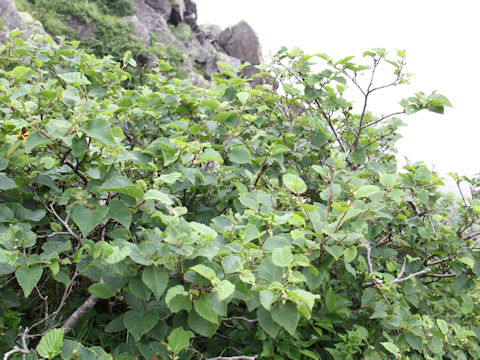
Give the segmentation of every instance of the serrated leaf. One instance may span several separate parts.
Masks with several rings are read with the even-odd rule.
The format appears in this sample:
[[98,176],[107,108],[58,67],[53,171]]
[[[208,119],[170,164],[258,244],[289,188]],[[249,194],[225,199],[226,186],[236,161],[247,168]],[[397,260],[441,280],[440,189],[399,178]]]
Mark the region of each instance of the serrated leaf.
[[281,327],[280,325],[273,321],[271,314],[271,313],[262,307],[257,308],[257,316],[259,323],[261,327],[267,334],[273,338],[275,338],[277,335]]
[[448,332],[448,325],[446,321],[442,319],[437,319],[436,322],[439,328],[442,333],[442,334],[446,335]]
[[228,156],[229,160],[233,163],[242,164],[250,164],[251,162],[250,151],[249,153],[248,149],[242,146],[236,146],[238,147],[234,147],[229,153]]
[[2,174],[0,174],[0,190],[8,190],[13,189],[17,187],[16,183],[11,179],[6,176]]
[[336,259],[340,258],[343,254],[343,249],[339,246],[335,245],[331,246],[327,246],[325,245],[324,247],[326,251],[330,254]]
[[145,193],[144,198],[146,200],[154,200],[158,201],[162,204],[168,206],[172,205],[173,201],[169,198],[167,194],[166,194],[161,191],[154,189],[150,189]]
[[154,310],[142,311],[134,310],[130,310],[125,313],[124,320],[124,324],[127,329],[134,337],[136,341],[139,341],[141,337],[155,326],[159,319],[158,312]]
[[58,74],[59,77],[64,80],[67,84],[82,85],[87,85],[91,83],[88,80],[82,73],[78,72],[69,72],[71,73]]
[[36,285],[40,279],[43,271],[42,267],[39,263],[29,267],[21,267],[16,270],[15,273],[17,280],[23,291],[25,298],[27,298],[31,293],[33,289]]
[[178,285],[168,289],[165,298],[165,302],[170,310],[174,313],[184,310],[190,311],[191,307],[192,307],[188,292],[184,289],[183,285]]
[[394,187],[397,183],[398,180],[396,175],[395,174],[391,174],[381,173],[379,179],[381,184],[386,187],[389,188],[390,188]]
[[272,262],[276,265],[282,267],[290,267],[293,261],[293,256],[290,248],[288,247],[284,247],[277,249],[273,250],[272,255]]
[[42,337],[39,343],[36,348],[39,354],[44,358],[52,359],[59,354],[60,354],[60,350],[63,344],[63,338],[65,329],[62,328],[58,329],[53,329],[49,331],[44,335]]
[[113,199],[110,203],[107,215],[110,219],[116,220],[128,230],[130,226],[132,219],[132,215],[130,211],[123,201],[117,199]]
[[86,133],[91,137],[101,141],[106,144],[112,145],[116,143],[113,134],[111,126],[109,122],[105,120],[101,119],[94,119],[87,122]]
[[299,317],[299,313],[297,309],[296,305],[291,302],[287,302],[284,304],[278,304],[273,307],[271,313],[272,319],[278,324],[284,328],[293,336],[295,332],[298,323]]
[[210,239],[214,239],[218,236],[217,232],[208,226],[200,223],[194,222],[190,222],[189,225],[196,231],[201,234],[205,235]]
[[328,310],[331,311],[334,309],[336,302],[336,295],[332,288],[330,287],[325,294],[325,303]]
[[96,210],[90,209],[82,205],[76,205],[71,209],[70,214],[72,219],[79,228],[83,235],[86,236],[98,225],[108,212],[108,207],[101,207]]
[[202,276],[209,280],[212,280],[217,277],[215,271],[208,267],[202,264],[198,264],[190,268],[190,270],[192,270],[196,272]]
[[217,313],[212,309],[212,305],[209,302],[209,297],[204,294],[198,299],[194,301],[194,308],[195,310],[201,317],[210,322],[218,325],[219,323],[219,318]]
[[235,286],[229,281],[227,280],[221,280],[215,289],[218,295],[219,300],[222,301],[226,299],[232,295],[235,290]]
[[385,347],[388,351],[396,356],[399,356],[400,354],[400,349],[394,344],[390,342],[381,342],[381,345]]
[[295,193],[299,193],[300,194],[304,193],[307,189],[305,182],[297,175],[293,174],[284,174],[282,178],[284,185],[290,190]]
[[349,263],[355,259],[357,255],[357,249],[354,247],[349,247],[344,250],[344,257],[345,261]]
[[263,290],[259,292],[260,302],[265,309],[269,311],[271,310],[271,305],[273,301],[274,297],[274,294],[269,290]]
[[177,354],[184,350],[188,349],[190,346],[190,339],[195,335],[190,331],[186,331],[181,327],[174,329],[170,334],[167,339],[168,339],[168,346],[170,347],[174,354]]
[[200,162],[215,161],[220,162],[218,163],[223,164],[223,159],[221,155],[215,150],[211,148],[206,148],[202,153],[200,156]]
[[144,269],[142,275],[142,279],[145,284],[152,290],[156,299],[159,300],[166,288],[168,284],[169,276],[165,269],[162,268],[156,269],[152,267],[148,267]]
[[108,299],[114,296],[115,294],[108,287],[103,284],[99,283],[95,283],[97,284],[92,284],[88,289],[89,292],[99,298],[104,299]]
[[355,194],[357,198],[369,197],[381,191],[377,186],[373,185],[364,185],[357,189]]
[[197,333],[201,335],[206,337],[210,337],[214,335],[220,325],[218,325],[210,322],[201,317],[195,310],[189,311],[188,320],[188,324],[191,328],[193,330]]

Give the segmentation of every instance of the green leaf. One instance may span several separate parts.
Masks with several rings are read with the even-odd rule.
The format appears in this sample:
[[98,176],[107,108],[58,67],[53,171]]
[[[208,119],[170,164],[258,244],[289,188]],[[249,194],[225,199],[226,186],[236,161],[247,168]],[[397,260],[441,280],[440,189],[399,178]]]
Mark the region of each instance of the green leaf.
[[117,221],[122,225],[128,230],[132,221],[132,215],[130,211],[123,201],[117,199],[113,199],[110,203],[108,209],[107,217]]
[[123,176],[113,176],[107,180],[102,184],[101,189],[109,191],[113,191],[131,196],[138,199],[143,198],[144,194],[143,190],[139,185],[135,185],[127,178]]
[[152,267],[148,267],[144,269],[142,275],[142,279],[145,284],[152,290],[156,299],[159,300],[166,288],[169,280],[168,272],[163,268],[156,269]]
[[265,308],[261,307],[260,306],[257,310],[257,316],[259,323],[261,327],[267,334],[273,338],[275,338],[277,335],[281,327],[280,325],[273,321],[270,311],[265,310]]
[[336,302],[336,295],[330,286],[325,295],[325,303],[328,310],[331,311],[334,309]]
[[221,155],[215,150],[211,148],[206,148],[204,150],[200,156],[200,162],[215,161],[220,162],[218,163],[223,164],[223,159]]
[[60,354],[60,350],[63,344],[63,338],[65,329],[62,328],[58,329],[53,329],[49,331],[44,335],[42,337],[39,343],[36,348],[39,354],[44,358],[52,359],[59,354]]
[[246,148],[242,146],[237,146],[232,149],[228,155],[229,160],[233,163],[242,164],[251,164],[251,160],[250,153],[247,148]]
[[31,293],[33,289],[36,285],[40,279],[43,271],[42,267],[39,263],[29,267],[21,267],[16,270],[15,275],[19,284],[23,291],[25,298],[27,298]]
[[219,325],[213,323],[208,321],[203,318],[194,310],[189,312],[188,319],[188,324],[191,328],[193,330],[197,333],[201,335],[206,337],[210,337],[214,335],[218,329]]
[[134,310],[130,310],[125,313],[124,320],[124,324],[127,329],[134,337],[135,341],[139,341],[141,337],[155,326],[159,319],[158,312],[154,310],[142,311]]
[[18,80],[24,78],[27,73],[31,73],[32,71],[30,68],[21,66],[17,66],[16,68],[12,70],[12,77],[16,80]]
[[113,135],[111,126],[109,122],[105,120],[101,119],[95,119],[88,121],[86,131],[88,135],[106,144],[112,145],[116,143]]
[[103,261],[108,264],[114,264],[118,263],[122,261],[128,256],[129,256],[131,252],[131,248],[127,246],[123,246],[122,248],[117,247],[119,246],[105,245],[103,251]]
[[231,255],[229,256],[225,256],[221,261],[224,272],[227,274],[235,273],[239,271],[241,266],[240,261],[240,257],[236,255]]
[[300,194],[304,193],[307,189],[305,182],[297,175],[293,174],[284,174],[282,178],[284,185],[290,190],[295,193],[299,193]]
[[70,214],[72,219],[79,228],[82,233],[85,237],[99,224],[108,212],[108,207],[101,207],[96,210],[90,209],[82,205],[76,205],[71,209]]
[[6,176],[2,174],[0,174],[0,190],[8,190],[13,189],[17,187],[16,183],[11,179]]
[[218,295],[219,300],[222,301],[226,299],[231,296],[234,292],[235,291],[235,287],[230,281],[226,280],[221,280],[215,288],[216,291]]
[[28,155],[32,150],[40,145],[48,143],[50,140],[45,137],[45,136],[38,132],[34,132],[29,135],[25,143],[25,151]]
[[284,247],[277,249],[273,250],[272,255],[272,260],[274,264],[280,267],[289,267],[292,265],[293,261],[293,256],[290,247]]
[[390,342],[381,342],[381,346],[382,344],[388,351],[396,356],[400,356],[400,349],[394,344]]
[[394,187],[397,183],[397,177],[395,174],[391,174],[381,173],[379,179],[381,184],[386,187],[389,188],[390,188]]
[[332,255],[335,259],[339,259],[343,254],[343,249],[339,246],[335,245],[331,246],[327,246],[325,245],[324,247],[327,252]]
[[182,310],[190,311],[191,307],[192,307],[188,292],[184,289],[183,285],[178,285],[168,289],[165,298],[165,302],[170,310],[174,313],[178,312]]
[[237,98],[239,99],[242,104],[245,104],[248,100],[250,96],[250,93],[246,92],[240,92],[236,94]]
[[169,198],[167,194],[166,194],[161,191],[153,189],[149,189],[145,194],[143,199],[148,200],[152,199],[158,201],[162,204],[168,206],[172,205],[173,201]]
[[295,332],[298,323],[299,317],[299,313],[297,309],[296,305],[291,302],[287,302],[284,304],[278,304],[272,308],[271,315],[273,320],[278,324],[284,328],[293,336]]
[[381,191],[377,186],[373,185],[365,185],[363,186],[362,186],[356,190],[356,197],[358,198],[369,197]]
[[357,249],[354,247],[349,247],[344,250],[344,259],[349,263],[353,261],[356,258],[357,254]]
[[218,235],[218,233],[208,226],[200,223],[194,222],[190,222],[189,224],[193,229],[199,233],[207,236],[207,238],[211,239],[215,239]]
[[196,272],[202,276],[209,280],[212,280],[217,277],[215,271],[208,267],[202,264],[198,264],[190,268],[189,270],[192,270]]
[[195,310],[201,317],[210,322],[218,325],[219,323],[219,319],[218,315],[214,310],[213,312],[212,306],[209,302],[209,298],[204,294],[198,299],[194,301],[194,308]]
[[58,74],[59,77],[64,80],[67,84],[82,85],[87,85],[91,83],[88,80],[82,73],[78,72],[69,72],[71,73]]
[[92,284],[88,289],[89,292],[99,298],[104,299],[108,299],[114,296],[115,294],[107,287],[103,284],[99,283],[95,283],[97,284]]
[[190,346],[190,339],[195,335],[189,331],[185,331],[182,327],[178,327],[173,330],[168,337],[168,345],[173,353],[177,354],[184,350],[188,349]]
[[265,309],[269,311],[271,310],[271,305],[273,301],[274,297],[274,294],[269,290],[263,290],[259,292],[260,302]]
[[447,334],[449,330],[448,329],[448,325],[446,321],[442,319],[437,319],[436,321],[439,328],[442,333],[442,334],[446,335]]

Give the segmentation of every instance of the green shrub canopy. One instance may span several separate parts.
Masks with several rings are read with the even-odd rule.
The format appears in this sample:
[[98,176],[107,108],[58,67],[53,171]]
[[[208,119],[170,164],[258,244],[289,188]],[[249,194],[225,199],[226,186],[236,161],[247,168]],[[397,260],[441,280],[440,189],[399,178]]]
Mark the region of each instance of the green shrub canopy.
[[[48,39],[22,40],[20,31],[13,31],[10,43],[0,49],[0,344],[5,359],[305,359],[480,359],[479,343],[478,276],[480,272],[478,179],[454,178],[471,183],[472,199],[440,193],[441,178],[419,162],[397,171],[394,142],[403,123],[398,116],[426,109],[440,113],[451,103],[442,95],[419,93],[402,101],[397,111],[379,117],[368,110],[368,100],[383,88],[407,83],[402,50],[392,59],[383,48],[364,53],[368,66],[354,64],[352,56],[336,62],[325,55],[308,56],[299,50],[282,49],[260,74],[279,85],[279,92],[269,84],[252,87],[229,68],[214,76],[209,88],[196,88],[187,81],[169,77],[172,67],[163,62],[145,85],[130,90],[121,86],[130,76],[125,69],[134,62],[128,52],[120,65],[109,57],[98,59],[79,50],[76,42],[53,43]],[[364,99],[357,114],[343,94],[348,85],[359,89]],[[378,85],[374,77],[378,67],[392,67],[392,82]]]

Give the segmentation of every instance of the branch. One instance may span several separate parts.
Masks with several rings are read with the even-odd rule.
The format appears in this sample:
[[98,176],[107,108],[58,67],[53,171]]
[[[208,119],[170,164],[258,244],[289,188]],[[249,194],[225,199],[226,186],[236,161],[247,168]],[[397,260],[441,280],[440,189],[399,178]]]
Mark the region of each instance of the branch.
[[22,344],[22,348],[16,346],[15,345],[13,349],[9,351],[4,354],[3,360],[7,360],[10,356],[16,353],[21,353],[25,355],[29,354],[30,352],[27,345],[26,344],[26,338],[29,330],[28,326],[23,332],[21,338]]
[[246,356],[240,355],[242,356],[225,357],[221,356],[219,357],[209,358],[206,360],[254,360],[258,358],[260,356],[258,355],[250,356]]
[[94,307],[97,302],[98,302],[99,298],[94,295],[90,295],[88,299],[72,314],[70,316],[61,327],[65,329],[65,334],[69,332],[84,315]]
[[242,320],[250,323],[254,323],[258,322],[258,319],[250,319],[243,317],[227,317],[229,318],[224,318],[221,320],[225,321],[238,320]]
[[426,268],[423,270],[409,275],[409,276],[402,278],[397,278],[390,283],[391,284],[399,283],[407,281],[417,276],[419,276],[427,273],[431,271],[431,269],[430,268]]

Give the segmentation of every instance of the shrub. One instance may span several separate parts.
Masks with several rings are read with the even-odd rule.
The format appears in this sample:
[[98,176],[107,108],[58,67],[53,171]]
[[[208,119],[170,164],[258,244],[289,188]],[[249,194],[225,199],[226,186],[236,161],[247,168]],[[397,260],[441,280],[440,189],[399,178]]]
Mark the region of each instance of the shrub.
[[[343,95],[348,83],[361,88],[365,102],[381,88],[405,83],[403,51],[391,59],[383,48],[364,53],[370,66],[354,64],[352,56],[336,62],[325,55],[309,56],[297,49],[280,51],[260,76],[273,76],[284,91],[276,92],[268,84],[252,88],[230,68],[213,77],[211,86],[202,90],[168,75],[173,67],[163,62],[148,85],[126,90],[121,84],[130,77],[123,68],[133,61],[127,53],[121,66],[109,57],[98,59],[79,50],[76,43],[66,42],[40,47],[33,41],[24,41],[13,31],[12,42],[0,50],[0,98],[2,102],[0,142],[0,348],[7,349],[4,358],[122,359],[258,359],[456,359],[479,358],[478,273],[478,220],[480,209],[478,198],[461,198],[439,192],[442,179],[420,162],[397,170],[394,144],[401,121],[397,116],[425,109],[441,113],[449,103],[443,95],[419,93],[401,102],[401,108],[378,118],[365,107],[358,114]],[[377,85],[373,76],[378,66],[392,66],[393,82]],[[356,80],[369,73],[374,81],[364,88]],[[478,195],[478,179],[465,179]],[[321,61],[322,71],[312,71],[312,60]]]

